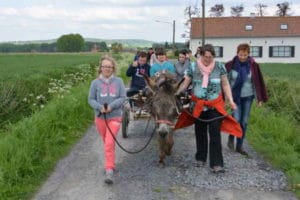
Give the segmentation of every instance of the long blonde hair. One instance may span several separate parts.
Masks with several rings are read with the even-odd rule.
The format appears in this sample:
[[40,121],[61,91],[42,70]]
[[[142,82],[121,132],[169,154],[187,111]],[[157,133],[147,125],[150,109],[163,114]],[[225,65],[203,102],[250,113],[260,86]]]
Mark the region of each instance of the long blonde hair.
[[108,55],[105,55],[101,57],[99,63],[98,75],[99,74],[101,74],[102,61],[105,60],[107,60],[111,62],[113,66],[113,74],[115,74],[117,70],[116,68],[117,68],[116,62],[112,57]]

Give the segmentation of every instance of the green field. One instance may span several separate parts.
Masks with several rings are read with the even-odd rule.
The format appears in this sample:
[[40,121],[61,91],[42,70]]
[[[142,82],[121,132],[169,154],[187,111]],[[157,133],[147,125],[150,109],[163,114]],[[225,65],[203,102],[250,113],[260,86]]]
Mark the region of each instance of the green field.
[[47,74],[63,73],[67,71],[71,68],[80,64],[91,63],[97,63],[101,54],[93,54],[89,53],[83,54],[77,53],[79,54],[73,54],[61,53],[59,54],[0,54],[0,75],[1,73],[0,79],[5,80],[12,79],[16,79],[22,77],[30,78],[30,77],[42,74],[49,75]]
[[274,78],[291,80],[300,81],[300,63],[292,64],[279,64],[281,63],[268,64],[265,63],[260,65],[263,73],[264,74],[269,77]]
[[[101,55],[100,53],[95,54],[89,53],[65,53],[39,54],[30,53],[26,54],[0,54],[0,109],[0,129],[6,128],[6,124],[14,123],[23,118],[31,115],[36,110],[41,107],[52,98],[54,93],[65,90],[64,86],[69,87],[79,83],[82,79],[86,79],[86,76],[90,76],[95,77],[96,75],[94,68],[98,66],[99,59]],[[117,61],[121,68],[125,69],[133,58],[132,54],[117,54],[113,55]],[[124,80],[127,77],[123,76]],[[49,92],[50,89],[53,93]]]
[[[92,124],[93,112],[87,104],[87,95],[90,81],[96,77],[96,70],[100,54],[0,54],[0,124],[3,123],[0,129],[0,199],[30,199],[54,168],[58,160],[67,154],[73,144],[81,138],[87,128]],[[299,128],[300,114],[299,110],[300,98],[299,64],[262,64],[262,70],[264,74],[270,99],[262,108],[254,107],[250,117],[249,130],[247,137],[255,149],[274,166],[284,171],[289,179],[289,189],[295,192],[300,197],[299,185],[300,181],[300,141]],[[133,54],[122,53],[113,55],[118,64],[119,74],[127,84],[129,79],[124,75],[127,67],[133,58]]]

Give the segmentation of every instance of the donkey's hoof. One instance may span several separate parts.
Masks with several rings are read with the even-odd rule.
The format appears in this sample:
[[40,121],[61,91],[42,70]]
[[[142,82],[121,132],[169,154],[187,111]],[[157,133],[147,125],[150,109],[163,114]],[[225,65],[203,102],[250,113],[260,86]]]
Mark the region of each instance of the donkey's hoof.
[[165,151],[165,154],[169,156],[172,154],[172,150],[169,150]]
[[159,161],[158,166],[160,168],[164,168],[165,167],[165,163],[163,161]]

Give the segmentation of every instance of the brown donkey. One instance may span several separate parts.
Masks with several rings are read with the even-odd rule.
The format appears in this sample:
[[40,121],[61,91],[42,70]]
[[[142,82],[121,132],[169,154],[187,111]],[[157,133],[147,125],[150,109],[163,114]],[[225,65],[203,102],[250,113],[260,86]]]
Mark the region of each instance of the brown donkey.
[[160,153],[159,156],[159,166],[163,168],[165,164],[164,161],[166,155],[171,155],[172,147],[174,143],[173,136],[173,130],[177,117],[179,113],[176,103],[176,98],[175,94],[182,80],[179,84],[176,80],[175,75],[172,74],[166,71],[161,71],[154,76],[150,78],[145,75],[143,75],[149,87],[146,95],[147,99],[146,103],[149,109],[151,115],[157,123],[157,128],[159,148]]

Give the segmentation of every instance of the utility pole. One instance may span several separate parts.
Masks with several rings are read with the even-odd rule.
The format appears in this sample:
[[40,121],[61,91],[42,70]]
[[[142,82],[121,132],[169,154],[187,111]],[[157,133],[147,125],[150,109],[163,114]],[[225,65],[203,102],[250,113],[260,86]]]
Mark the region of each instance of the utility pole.
[[176,26],[175,21],[174,19],[172,23],[170,22],[165,21],[155,20],[155,22],[164,23],[166,23],[172,25],[172,30],[173,28],[172,33],[172,42],[173,50],[175,53],[175,24]]
[[204,47],[205,43],[205,0],[202,0],[202,47]]
[[173,52],[175,52],[175,20],[173,20],[173,42],[172,40],[173,44]]

